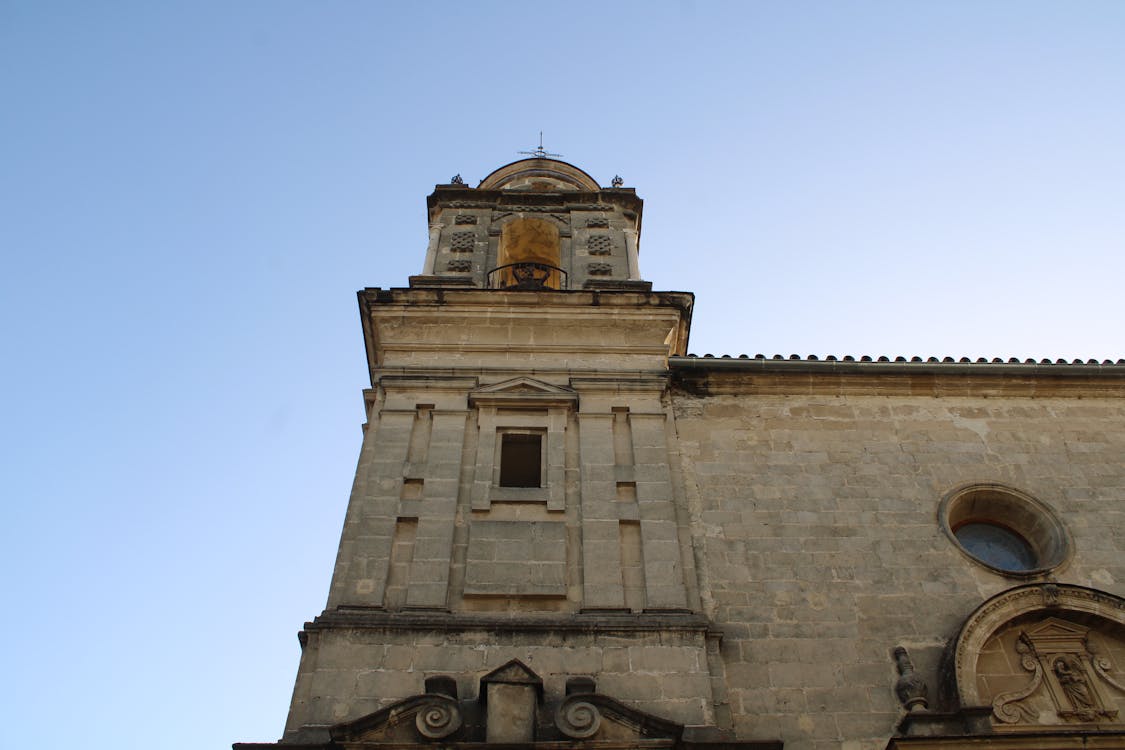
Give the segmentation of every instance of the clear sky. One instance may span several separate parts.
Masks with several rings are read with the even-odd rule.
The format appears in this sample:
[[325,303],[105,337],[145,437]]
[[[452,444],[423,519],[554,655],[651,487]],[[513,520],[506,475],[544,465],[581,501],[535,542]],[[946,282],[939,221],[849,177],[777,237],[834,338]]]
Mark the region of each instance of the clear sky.
[[874,2],[203,2],[0,0],[0,309],[3,330],[2,537],[6,677],[0,690],[0,746],[198,749],[280,737],[300,651],[295,632],[322,609],[359,444],[365,362],[354,290],[402,285],[421,268],[427,237],[424,196],[458,172],[472,185],[538,141],[607,184],[617,173],[646,200],[640,267],[655,288],[697,294],[691,351],[701,353],[1125,358],[1121,293],[1125,267],[1125,2],[1006,1]]

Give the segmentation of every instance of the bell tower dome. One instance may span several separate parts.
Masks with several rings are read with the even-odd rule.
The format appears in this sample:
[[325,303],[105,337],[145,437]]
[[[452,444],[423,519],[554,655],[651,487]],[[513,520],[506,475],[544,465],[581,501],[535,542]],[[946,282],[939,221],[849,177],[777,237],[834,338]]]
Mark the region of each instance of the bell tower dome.
[[411,278],[411,287],[449,286],[499,289],[552,290],[608,289],[648,291],[652,285],[642,280],[638,268],[638,249],[643,203],[632,187],[602,187],[584,171],[568,163],[543,157],[519,160],[494,170],[473,189],[457,180],[437,187],[427,200],[430,236],[422,274]]

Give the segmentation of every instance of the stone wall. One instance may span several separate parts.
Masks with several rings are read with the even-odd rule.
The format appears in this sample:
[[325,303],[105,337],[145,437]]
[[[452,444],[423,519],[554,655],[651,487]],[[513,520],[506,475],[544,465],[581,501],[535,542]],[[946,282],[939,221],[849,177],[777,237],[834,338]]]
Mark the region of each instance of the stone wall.
[[1119,397],[1035,396],[1028,391],[996,395],[995,379],[985,386],[954,375],[939,388],[917,382],[833,379],[818,384],[809,375],[738,377],[725,383],[712,372],[704,386],[697,380],[674,394],[676,429],[705,609],[722,631],[728,701],[739,736],[783,738],[787,750],[883,748],[903,711],[894,694],[893,648],[905,645],[934,694],[938,692],[938,664],[942,651],[969,614],[987,598],[1028,579],[996,574],[963,554],[939,525],[938,506],[945,493],[969,483],[997,483],[1025,492],[1053,508],[1072,538],[1070,559],[1049,575],[1058,580],[1125,595],[1125,401]]
[[660,716],[684,724],[697,725],[713,723],[711,684],[707,653],[706,630],[698,620],[680,624],[651,622],[638,630],[635,619],[595,629],[594,623],[509,621],[505,624],[472,625],[463,616],[455,626],[441,618],[405,617],[373,628],[371,619],[356,614],[349,625],[347,615],[325,615],[308,628],[286,733],[286,741],[299,741],[315,729],[362,717],[411,695],[422,693],[427,676],[450,675],[457,681],[460,698],[476,699],[480,676],[516,658],[543,678],[545,704],[555,704],[564,697],[567,678],[593,676],[601,693],[624,696],[630,706],[659,711]]

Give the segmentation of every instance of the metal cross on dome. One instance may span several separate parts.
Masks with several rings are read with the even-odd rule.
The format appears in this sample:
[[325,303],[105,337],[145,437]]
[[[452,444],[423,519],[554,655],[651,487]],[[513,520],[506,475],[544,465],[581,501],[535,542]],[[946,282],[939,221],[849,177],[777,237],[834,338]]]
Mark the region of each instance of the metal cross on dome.
[[543,145],[543,131],[540,131],[539,136],[539,145],[535,151],[520,151],[516,153],[533,156],[537,158],[550,158],[561,157],[562,155],[545,151]]

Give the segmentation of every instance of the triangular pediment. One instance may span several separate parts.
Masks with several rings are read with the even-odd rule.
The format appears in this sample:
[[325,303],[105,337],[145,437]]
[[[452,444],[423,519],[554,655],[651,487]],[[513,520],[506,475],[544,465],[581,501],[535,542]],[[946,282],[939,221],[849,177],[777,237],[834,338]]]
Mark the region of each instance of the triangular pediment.
[[1081,639],[1085,637],[1089,629],[1079,625],[1052,617],[1050,617],[1031,627],[1024,630],[1033,641],[1042,638],[1058,639],[1067,637]]
[[542,393],[560,395],[574,395],[575,391],[569,388],[552,384],[526,376],[522,376],[478,388],[472,393],[476,395],[506,393]]
[[533,685],[541,688],[542,680],[538,675],[518,659],[512,659],[503,665],[483,676],[480,681],[482,686],[492,683]]
[[470,403],[481,405],[495,405],[518,406],[525,403],[530,406],[567,405],[577,402],[577,392],[570,388],[552,384],[526,376],[522,376],[497,383],[484,386],[469,393]]

